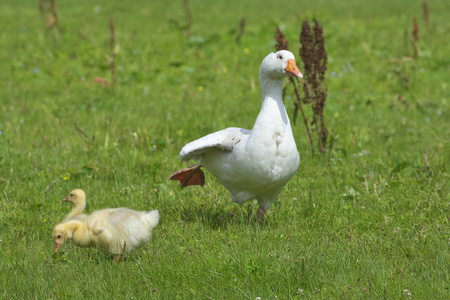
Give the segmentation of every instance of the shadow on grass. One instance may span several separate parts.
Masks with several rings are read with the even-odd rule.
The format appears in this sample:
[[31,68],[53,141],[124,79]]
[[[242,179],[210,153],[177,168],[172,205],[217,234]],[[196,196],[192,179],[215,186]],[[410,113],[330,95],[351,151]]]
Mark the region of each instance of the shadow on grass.
[[[237,205],[230,209],[225,209],[218,207],[211,207],[203,205],[189,208],[185,208],[180,211],[182,221],[189,223],[201,222],[203,224],[214,230],[221,228],[226,228],[230,225],[261,226],[257,223],[256,212],[252,204],[245,204],[241,206]],[[260,225],[264,226],[265,222]]]

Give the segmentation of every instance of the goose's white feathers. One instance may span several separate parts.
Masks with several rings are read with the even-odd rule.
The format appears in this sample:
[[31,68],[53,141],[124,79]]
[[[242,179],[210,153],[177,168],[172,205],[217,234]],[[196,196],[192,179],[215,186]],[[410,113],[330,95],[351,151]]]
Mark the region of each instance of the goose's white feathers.
[[180,156],[183,161],[187,162],[191,160],[199,161],[205,152],[212,148],[230,152],[233,151],[234,147],[250,135],[251,131],[246,129],[232,127],[213,133],[189,143],[183,147],[180,153]]

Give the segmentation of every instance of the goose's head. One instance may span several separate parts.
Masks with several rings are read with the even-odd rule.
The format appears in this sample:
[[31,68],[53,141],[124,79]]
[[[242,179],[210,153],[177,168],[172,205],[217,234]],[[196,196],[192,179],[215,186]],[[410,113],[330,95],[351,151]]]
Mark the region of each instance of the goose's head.
[[66,224],[62,223],[64,224],[59,224],[54,228],[53,233],[54,247],[54,251],[55,253],[58,251],[62,244],[64,244],[68,238],[70,234],[70,231],[66,225]]
[[80,189],[74,189],[76,190],[72,190],[70,194],[65,198],[64,197],[63,201],[72,203],[73,204],[77,206],[78,205],[84,205],[86,200],[86,196],[84,191]]
[[268,76],[270,77],[279,79],[290,76],[301,78],[303,78],[303,76],[300,72],[296,64],[294,55],[289,51],[285,50],[281,50],[275,53],[271,53],[265,57],[261,65],[260,71],[260,75]]

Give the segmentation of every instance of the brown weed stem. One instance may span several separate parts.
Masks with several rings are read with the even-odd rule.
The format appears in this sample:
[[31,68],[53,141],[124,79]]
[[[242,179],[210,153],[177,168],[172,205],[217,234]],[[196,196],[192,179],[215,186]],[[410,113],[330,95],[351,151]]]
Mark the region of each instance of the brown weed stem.
[[413,37],[413,52],[414,50],[413,58],[416,59],[418,58],[418,48],[417,44],[419,31],[419,27],[416,18],[414,18],[413,21],[413,29],[412,33]]
[[425,172],[428,172],[428,163],[427,152],[427,148],[425,145],[424,156],[424,162]]
[[246,19],[245,18],[241,18],[239,26],[239,29],[238,34],[236,38],[236,42],[239,46],[241,43],[241,39],[245,31],[246,21]]
[[191,30],[192,22],[192,18],[191,11],[189,5],[189,0],[184,0],[183,4],[186,14],[186,21],[187,23],[186,28],[186,32],[188,37],[191,37],[192,33]]
[[313,35],[311,32],[311,28],[308,21],[304,21],[302,25],[302,30],[300,36],[301,47],[299,53],[304,65],[304,72],[305,80],[303,81],[304,101],[311,104],[313,111],[312,121],[311,124],[314,125],[318,139],[319,149],[321,153],[326,153],[326,142],[328,134],[328,130],[326,129],[323,110],[325,106],[327,93],[326,85],[324,81],[327,68],[327,54],[325,48],[325,41],[323,35],[323,30],[315,18],[314,20]]
[[112,18],[110,18],[109,26],[110,28],[110,37],[111,57],[110,67],[111,73],[111,87],[114,91],[115,87],[115,59],[116,55],[115,50],[115,26],[114,22]]
[[429,25],[429,13],[427,1],[423,1],[423,13],[425,24],[426,27],[428,31],[430,30]]

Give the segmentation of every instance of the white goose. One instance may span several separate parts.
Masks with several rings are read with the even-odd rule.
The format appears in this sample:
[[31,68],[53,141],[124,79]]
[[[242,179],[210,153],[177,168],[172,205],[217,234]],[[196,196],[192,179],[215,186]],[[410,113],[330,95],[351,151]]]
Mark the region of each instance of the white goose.
[[294,56],[290,51],[282,50],[266,56],[261,65],[259,75],[262,98],[261,109],[252,130],[237,128],[229,128],[213,133],[189,143],[183,147],[180,153],[181,159],[186,162],[192,159],[201,163],[180,170],[170,176],[170,180],[179,180],[182,188],[189,185],[205,185],[204,172],[199,168],[204,167],[215,176],[231,193],[232,200],[240,204],[253,199],[257,199],[259,206],[257,217],[259,223],[263,220],[265,212],[276,199],[282,189],[298,169],[300,160],[290,123],[282,98],[283,79],[288,76],[303,77],[296,65]]

